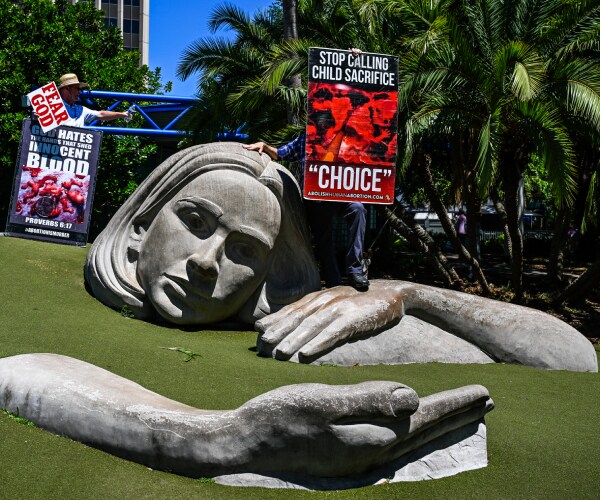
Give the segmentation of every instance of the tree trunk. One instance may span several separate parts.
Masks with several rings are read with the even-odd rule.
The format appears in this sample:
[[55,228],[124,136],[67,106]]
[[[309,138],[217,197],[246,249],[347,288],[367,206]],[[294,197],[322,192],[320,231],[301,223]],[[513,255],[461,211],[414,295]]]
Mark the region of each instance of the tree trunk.
[[458,251],[459,255],[471,268],[475,277],[480,285],[484,295],[489,295],[490,291],[489,286],[482,270],[477,260],[473,258],[466,248],[462,244],[451,221],[445,206],[441,200],[437,192],[430,169],[431,159],[430,155],[421,154],[417,161],[418,168],[421,175],[421,179],[426,193],[431,205],[437,214],[444,230],[450,241]]
[[[283,18],[284,38],[285,40],[298,39],[297,16],[297,0],[282,0]],[[288,124],[293,125],[299,125],[300,121],[298,111],[293,109],[293,108],[288,102],[287,109],[287,114]],[[301,76],[297,74],[291,76],[286,83],[292,89],[301,89]]]
[[512,244],[509,231],[508,230],[507,213],[504,204],[500,201],[497,189],[493,188],[490,193],[496,212],[501,222],[502,226],[503,233],[505,238],[504,246],[505,256],[507,256],[510,262],[512,262]]
[[298,38],[297,20],[297,0],[282,0],[283,18],[284,38],[285,40],[296,39]]
[[551,244],[550,252],[547,270],[547,275],[549,283],[554,286],[559,286],[564,284],[563,268],[564,266],[564,253],[566,244],[568,237],[568,231],[571,212],[568,208],[563,208],[558,211],[553,237]]
[[507,216],[507,223],[512,246],[511,277],[511,282],[513,290],[515,294],[514,301],[520,303],[523,297],[523,237],[520,228],[519,184],[521,175],[513,165],[504,170],[505,205]]
[[467,232],[466,236],[467,248],[470,254],[479,261],[481,260],[480,243],[481,217],[481,206],[482,202],[478,186],[475,156],[473,152],[478,139],[473,128],[466,133],[459,132],[458,139],[459,148],[452,148],[459,151],[452,156],[458,156],[454,160],[457,164],[465,166],[463,173],[458,172],[458,177],[462,179],[462,193],[464,193],[464,200],[466,205],[467,225]]
[[555,299],[553,301],[552,306],[558,306],[566,302],[575,303],[583,300],[594,288],[600,284],[600,258],[594,264],[577,279],[572,283]]
[[[389,220],[390,225],[399,235],[403,237],[418,251],[423,253],[427,259],[444,280],[446,286],[453,287],[460,281],[455,271],[449,266],[445,257],[435,246],[435,242],[433,245],[428,244],[423,234],[424,233],[431,239],[427,233],[419,226],[412,228],[407,225],[404,221],[385,205],[377,205],[377,207]],[[422,233],[420,235],[417,227],[421,229]]]
[[[381,209],[385,217],[389,219],[390,223],[402,224],[409,230],[428,248],[432,256],[427,256],[428,260],[432,258],[438,261],[447,272],[453,285],[460,287],[461,280],[453,267],[448,261],[436,242],[428,232],[419,224],[414,221],[414,217],[407,215],[404,206],[395,202],[391,211],[388,206],[382,205],[376,205],[377,208]],[[410,222],[405,222],[406,218],[410,216]]]
[[473,257],[479,261],[481,260],[480,247],[481,211],[481,199],[477,193],[477,191],[471,185],[471,189],[467,190],[466,208],[467,222],[467,234],[466,238],[468,251]]

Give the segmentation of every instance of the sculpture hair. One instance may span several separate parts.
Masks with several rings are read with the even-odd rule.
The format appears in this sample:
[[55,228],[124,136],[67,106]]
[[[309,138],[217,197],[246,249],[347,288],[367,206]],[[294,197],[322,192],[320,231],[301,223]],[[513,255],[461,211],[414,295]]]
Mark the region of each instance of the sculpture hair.
[[276,195],[281,209],[281,226],[270,256],[270,267],[264,282],[240,311],[231,312],[235,319],[251,322],[301,298],[305,295],[320,288],[319,273],[313,258],[309,235],[299,188],[289,171],[271,160],[267,155],[247,150],[237,143],[213,143],[188,148],[172,156],[156,168],[117,212],[92,245],[85,264],[85,278],[92,294],[106,305],[118,309],[126,305],[140,318],[152,318],[154,310],[137,278],[137,262],[140,246],[146,232],[161,209],[183,186],[204,173],[217,170],[233,170],[256,179]]

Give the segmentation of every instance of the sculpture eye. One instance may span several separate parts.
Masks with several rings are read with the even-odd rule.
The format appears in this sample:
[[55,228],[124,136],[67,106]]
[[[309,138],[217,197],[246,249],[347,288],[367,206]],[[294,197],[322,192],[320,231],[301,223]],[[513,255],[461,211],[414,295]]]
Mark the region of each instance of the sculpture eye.
[[250,267],[254,267],[264,260],[268,252],[268,250],[262,242],[249,237],[233,234],[227,243],[226,250],[228,257],[233,261],[237,263],[246,265]]
[[194,212],[189,213],[184,215],[183,219],[186,224],[191,230],[195,231],[204,230],[207,226],[206,220],[199,214]]
[[200,209],[187,207],[183,207],[176,213],[182,222],[192,233],[201,238],[205,238],[212,234],[214,227],[214,217],[210,214]]
[[246,243],[237,243],[234,247],[235,252],[244,260],[251,260],[257,257],[258,253],[256,249],[251,245]]

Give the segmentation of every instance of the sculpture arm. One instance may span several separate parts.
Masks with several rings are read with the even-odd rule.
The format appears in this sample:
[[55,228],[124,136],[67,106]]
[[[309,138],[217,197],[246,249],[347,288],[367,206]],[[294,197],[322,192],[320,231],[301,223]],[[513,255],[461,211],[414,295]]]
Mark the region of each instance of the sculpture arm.
[[393,458],[385,452],[399,438],[388,426],[404,421],[404,428],[408,429],[407,418],[417,410],[420,401],[414,390],[395,382],[368,382],[351,386],[332,386],[320,384],[302,384],[282,387],[261,395],[230,411],[209,411],[194,408],[162,396],[98,367],[69,357],[51,354],[27,354],[0,359],[0,407],[12,411],[46,429],[154,468],[171,470],[181,474],[210,476],[240,472],[301,472],[316,476],[340,476],[364,469]]
[[405,288],[412,286],[410,283],[397,281],[374,281],[367,292],[360,292],[350,287],[338,287],[313,293],[273,314],[258,321],[254,326],[259,332],[257,345],[259,353],[281,359],[288,359],[297,352],[301,358],[309,359],[319,355],[340,344],[357,337],[391,327],[398,322],[404,313],[403,297]]
[[353,385],[302,384],[282,387],[263,394],[230,411],[209,411],[196,409],[147,390],[135,383],[87,363],[64,356],[49,354],[27,354],[0,359],[0,406],[32,421],[43,428],[151,467],[194,477],[212,477],[224,481],[233,476],[253,474],[295,484],[318,482],[345,487],[365,474],[386,477],[400,466],[395,461],[438,437],[479,420],[493,407],[487,390],[480,386],[467,386],[424,398],[422,406],[412,389],[396,382],[374,381]]
[[[339,287],[314,293],[274,314],[260,320],[254,325],[259,332],[257,347],[260,354],[286,360],[297,354],[299,362],[311,362],[331,350],[356,338],[376,335],[395,326],[404,315],[419,318],[424,326],[436,327],[465,341],[497,361],[520,364],[542,368],[597,372],[598,366],[596,354],[591,343],[573,327],[542,311],[459,292],[407,282],[373,280],[368,292],[358,292],[349,287]],[[419,338],[412,336],[413,342],[419,342]]]
[[548,369],[598,372],[597,358],[593,346],[584,336],[571,326],[551,315],[535,309],[485,298],[460,292],[422,285],[416,285],[405,289],[404,294],[405,313],[417,317],[473,344],[498,361],[525,365]]

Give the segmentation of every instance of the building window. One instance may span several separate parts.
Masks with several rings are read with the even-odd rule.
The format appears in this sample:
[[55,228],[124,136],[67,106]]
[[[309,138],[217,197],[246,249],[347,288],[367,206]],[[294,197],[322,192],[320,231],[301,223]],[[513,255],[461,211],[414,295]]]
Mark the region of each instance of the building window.
[[106,18],[105,16],[104,21],[105,28],[114,27],[118,26],[118,19],[116,18]]
[[137,20],[124,19],[123,22],[123,31],[126,33],[139,33],[139,21]]
[[118,6],[116,2],[116,1],[111,0],[109,1],[103,0],[101,6],[103,11],[105,15],[105,17],[116,18],[118,17]]
[[134,6],[139,6],[140,4],[139,0],[124,0],[124,5],[129,6],[129,5]]

